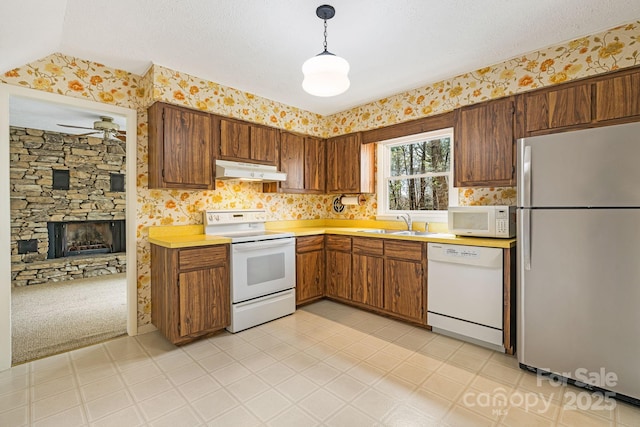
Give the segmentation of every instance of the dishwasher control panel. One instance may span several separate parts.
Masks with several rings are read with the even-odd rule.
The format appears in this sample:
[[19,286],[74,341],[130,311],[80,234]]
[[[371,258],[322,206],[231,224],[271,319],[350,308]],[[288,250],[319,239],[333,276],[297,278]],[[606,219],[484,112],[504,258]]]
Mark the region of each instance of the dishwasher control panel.
[[448,257],[471,258],[478,258],[480,255],[480,250],[477,248],[473,248],[463,247],[459,248],[455,246],[447,246],[444,250],[443,255]]

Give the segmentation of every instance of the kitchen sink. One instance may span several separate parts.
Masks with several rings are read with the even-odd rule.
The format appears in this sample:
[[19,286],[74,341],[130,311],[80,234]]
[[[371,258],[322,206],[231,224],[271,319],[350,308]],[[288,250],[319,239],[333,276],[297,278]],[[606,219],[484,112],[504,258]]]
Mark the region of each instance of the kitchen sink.
[[428,236],[437,234],[439,233],[430,232],[426,231],[408,230],[402,230],[404,231],[399,231],[391,232],[390,234],[396,235],[417,236]]
[[360,232],[376,234],[385,234],[403,236],[427,236],[436,235],[440,233],[429,232],[427,231],[407,230],[403,230],[381,229],[365,229],[363,230],[357,230]]

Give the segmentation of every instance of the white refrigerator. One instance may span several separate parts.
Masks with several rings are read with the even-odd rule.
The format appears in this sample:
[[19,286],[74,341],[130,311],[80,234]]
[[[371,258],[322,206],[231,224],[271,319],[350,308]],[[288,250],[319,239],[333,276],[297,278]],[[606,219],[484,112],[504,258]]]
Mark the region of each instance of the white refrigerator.
[[520,367],[538,372],[552,373],[594,389],[615,392],[619,399],[640,405],[640,123],[635,123],[518,139],[518,176],[517,311],[518,321],[517,354]]

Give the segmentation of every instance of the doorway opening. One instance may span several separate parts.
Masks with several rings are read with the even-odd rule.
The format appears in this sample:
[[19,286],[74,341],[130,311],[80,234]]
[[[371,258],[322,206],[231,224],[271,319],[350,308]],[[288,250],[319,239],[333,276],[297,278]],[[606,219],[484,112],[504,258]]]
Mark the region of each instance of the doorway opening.
[[[12,160],[2,165],[9,173],[0,173],[0,194],[7,194],[7,199],[19,201],[10,207],[0,207],[0,238],[8,235],[12,245],[0,249],[0,264],[14,267],[16,261],[26,261],[32,271],[24,273],[27,268],[12,268],[7,281],[0,281],[0,306],[9,308],[0,315],[0,370],[9,368],[14,360],[12,354],[12,293],[19,287],[21,293],[33,286],[69,291],[72,283],[90,282],[65,301],[87,307],[85,320],[97,316],[99,310],[83,300],[107,290],[106,286],[95,288],[97,284],[103,284],[113,278],[111,287],[120,293],[122,333],[137,334],[136,268],[135,237],[136,114],[135,110],[0,84],[0,157]],[[25,138],[27,145],[38,145],[38,132],[57,132],[22,123],[16,119],[28,115],[57,123],[77,123],[81,126],[96,117],[110,116],[121,122],[125,141],[116,141],[114,133],[99,135],[79,135],[59,133],[60,137],[42,138],[41,142],[54,152],[62,151],[71,164],[60,163],[60,153],[54,154],[42,150],[26,154],[24,159],[15,156],[13,129],[35,129],[31,138]],[[26,218],[34,224],[32,232],[14,236],[15,226],[12,216],[25,203],[35,209]],[[16,167],[26,169],[39,160],[43,162],[36,167],[50,170],[37,182],[15,184],[15,180],[26,179]],[[49,233],[64,232],[65,247],[62,254],[54,248],[49,259]],[[54,170],[67,170],[61,182],[70,186],[53,189]],[[57,204],[61,199],[71,209],[62,214]],[[106,152],[101,160],[90,160],[101,150]],[[49,194],[35,195],[39,187]],[[92,161],[98,172],[89,171]],[[127,159],[118,165],[118,158]],[[44,111],[56,111],[51,116]],[[65,258],[55,258],[56,252]],[[59,313],[64,314],[64,302]],[[36,305],[27,304],[31,311]],[[71,226],[60,227],[63,222]],[[80,341],[77,346],[85,345]]]

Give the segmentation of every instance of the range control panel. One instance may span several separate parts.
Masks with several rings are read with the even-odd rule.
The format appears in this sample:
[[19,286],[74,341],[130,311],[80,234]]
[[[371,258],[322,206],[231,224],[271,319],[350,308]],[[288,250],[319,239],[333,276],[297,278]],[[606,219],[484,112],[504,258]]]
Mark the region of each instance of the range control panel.
[[230,210],[220,211],[208,210],[204,212],[204,226],[215,225],[239,224],[254,223],[261,223],[266,222],[266,211],[262,210]]

